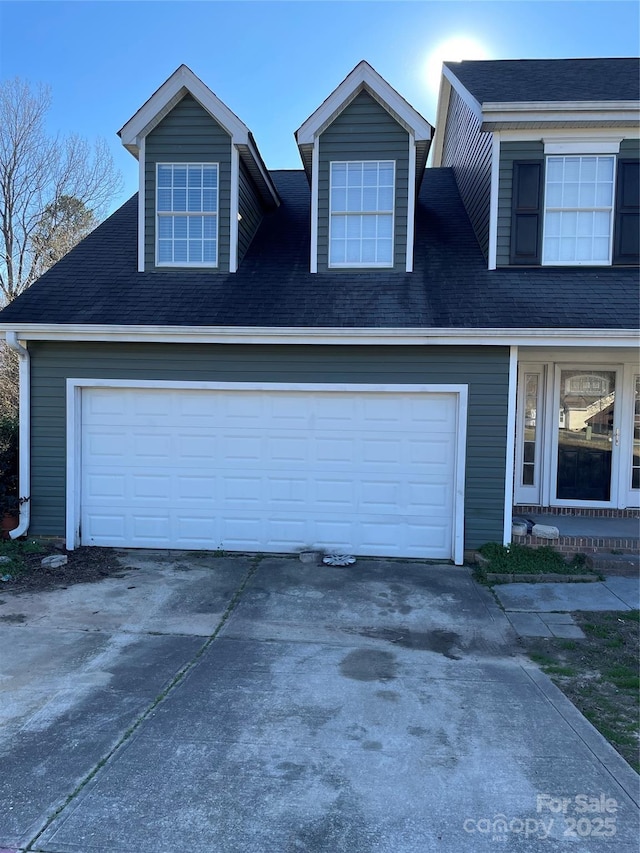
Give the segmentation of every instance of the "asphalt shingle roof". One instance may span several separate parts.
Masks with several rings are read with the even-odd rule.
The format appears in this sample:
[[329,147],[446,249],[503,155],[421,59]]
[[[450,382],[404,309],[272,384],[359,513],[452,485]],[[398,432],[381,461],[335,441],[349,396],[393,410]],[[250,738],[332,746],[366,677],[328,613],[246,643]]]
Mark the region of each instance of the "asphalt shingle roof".
[[412,327],[628,329],[638,327],[638,269],[628,268],[535,268],[488,271],[457,190],[451,169],[427,169],[416,208],[415,272],[408,274],[382,270],[309,274],[309,187],[304,171],[277,171],[271,173],[283,201],[279,209],[267,214],[237,274],[176,270],[137,271],[137,195],[132,198],[0,314],[0,323],[6,326],[17,323],[296,327]]
[[493,102],[562,101],[619,101],[640,99],[640,58],[597,58],[592,59],[481,60],[456,62],[445,62],[447,66],[480,104]]

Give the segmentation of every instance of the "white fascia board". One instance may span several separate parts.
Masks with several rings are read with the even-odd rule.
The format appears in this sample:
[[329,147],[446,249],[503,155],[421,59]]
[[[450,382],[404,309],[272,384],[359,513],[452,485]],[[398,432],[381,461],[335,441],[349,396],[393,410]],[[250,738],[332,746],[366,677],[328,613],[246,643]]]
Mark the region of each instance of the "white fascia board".
[[297,145],[311,144],[314,140],[363,86],[373,94],[380,103],[392,112],[409,128],[413,131],[416,141],[431,140],[433,129],[429,122],[422,116],[363,59],[307,120],[302,124],[295,134]]
[[436,122],[432,147],[432,167],[440,167],[442,164],[442,157],[446,127],[446,121],[449,107],[451,90],[451,84],[449,80],[443,73],[441,77],[436,114]]
[[603,128],[583,127],[575,128],[560,127],[562,128],[512,129],[499,130],[502,141],[529,141],[535,138],[546,143],[609,143],[624,139],[640,139],[640,127],[618,128]]
[[379,328],[285,327],[144,326],[122,325],[77,325],[73,327],[55,324],[3,324],[0,328],[0,339],[5,337],[6,332],[15,331],[21,340],[95,341],[118,342],[281,344],[357,345],[459,345],[585,347],[639,347],[640,337],[638,330],[518,329],[416,328]]
[[442,70],[444,76],[481,123],[483,119],[482,107],[478,101],[460,81],[452,70],[443,64]]
[[234,143],[247,145],[249,140],[249,129],[187,66],[181,65],[122,128],[119,132],[123,145],[132,151],[138,147],[140,138],[147,135],[165,114],[166,108],[182,96],[187,90],[201,105],[223,128],[231,136]]

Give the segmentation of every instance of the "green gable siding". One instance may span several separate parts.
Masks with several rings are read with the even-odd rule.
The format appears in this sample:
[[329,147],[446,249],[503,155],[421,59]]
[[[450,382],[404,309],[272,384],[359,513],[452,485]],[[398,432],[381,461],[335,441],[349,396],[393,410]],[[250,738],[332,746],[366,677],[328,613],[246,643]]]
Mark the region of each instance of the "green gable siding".
[[[500,151],[498,209],[497,250],[497,266],[507,266],[510,262],[511,218],[513,162],[517,160],[544,160],[544,143],[540,140],[511,142],[502,141]],[[620,145],[619,158],[634,158],[640,156],[640,139],[623,139]]]
[[489,540],[502,541],[505,476],[509,352],[507,347],[363,346],[123,344],[63,343],[37,342],[30,344],[32,372],[32,521],[31,534],[63,536],[65,523],[65,378],[151,379],[250,382],[400,383],[469,384],[468,437],[467,446],[465,548],[474,548]]
[[544,156],[544,145],[541,140],[535,141],[513,142],[502,142],[500,148],[499,184],[498,201],[497,243],[496,266],[505,266],[510,264],[510,258],[512,181],[513,177],[513,162],[517,160],[542,160]]
[[486,258],[488,253],[492,154],[493,133],[481,131],[478,119],[454,89],[452,88],[446,124],[446,130],[443,144],[442,165],[453,169],[458,189],[480,246]]
[[344,160],[394,160],[396,164],[394,258],[394,269],[405,272],[406,260],[408,192],[409,135],[381,105],[365,92],[361,92],[340,114],[320,136],[319,142],[318,259],[318,271],[326,271],[328,267],[329,213],[329,188],[330,162]]
[[244,163],[240,160],[239,177],[239,212],[241,217],[238,230],[238,264],[241,262],[262,220],[262,207],[254,184]]
[[218,270],[229,271],[229,244],[231,161],[231,137],[203,108],[191,95],[187,94],[147,136],[145,143],[145,269],[152,270],[155,266],[155,218],[156,162],[214,162],[219,163],[218,261]]

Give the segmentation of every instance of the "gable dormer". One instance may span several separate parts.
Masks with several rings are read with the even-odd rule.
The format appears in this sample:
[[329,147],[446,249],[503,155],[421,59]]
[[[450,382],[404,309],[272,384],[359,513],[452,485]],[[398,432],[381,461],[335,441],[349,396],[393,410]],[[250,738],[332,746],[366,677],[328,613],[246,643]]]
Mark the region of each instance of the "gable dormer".
[[434,144],[434,165],[452,168],[464,204],[490,268],[514,266],[542,266],[549,267],[637,265],[639,261],[640,207],[640,130],[640,61],[636,58],[465,61],[444,63]]
[[177,269],[235,272],[260,224],[263,214],[279,204],[277,193],[248,128],[190,69],[182,64],[119,131],[123,145],[139,160],[138,233],[138,270]]
[[433,129],[367,62],[361,61],[295,134],[305,170],[311,186],[311,272],[388,269],[405,272],[413,270],[414,217],[416,197],[425,168]]

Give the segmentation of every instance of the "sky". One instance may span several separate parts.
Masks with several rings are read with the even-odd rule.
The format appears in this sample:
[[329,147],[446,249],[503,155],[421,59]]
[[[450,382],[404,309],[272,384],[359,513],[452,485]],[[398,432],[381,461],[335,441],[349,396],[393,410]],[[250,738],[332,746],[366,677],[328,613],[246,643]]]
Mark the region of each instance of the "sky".
[[89,139],[104,137],[124,178],[124,190],[115,207],[137,190],[137,162],[121,145],[116,133],[179,65],[185,62],[252,131],[269,169],[301,168],[293,133],[361,59],[365,59],[429,121],[435,124],[438,68],[442,59],[631,56],[640,53],[640,4],[633,0],[503,0],[494,3],[481,0],[377,0],[303,0],[167,1],[111,0],[43,0],[15,2],[0,1],[0,80],[16,77],[50,85],[53,101],[47,120],[50,133],[77,133]]

